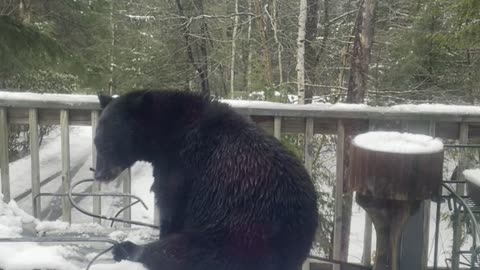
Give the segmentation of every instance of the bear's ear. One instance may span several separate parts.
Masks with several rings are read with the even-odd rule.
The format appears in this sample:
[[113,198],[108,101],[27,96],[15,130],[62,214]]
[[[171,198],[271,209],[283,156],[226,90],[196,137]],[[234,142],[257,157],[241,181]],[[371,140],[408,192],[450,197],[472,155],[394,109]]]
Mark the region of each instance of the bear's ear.
[[104,109],[113,99],[113,97],[101,94],[99,94],[98,97],[100,103],[101,109]]
[[149,116],[153,113],[152,112],[154,101],[154,96],[152,92],[148,90],[138,95],[132,102],[130,107],[132,110],[137,116],[144,117],[144,118]]

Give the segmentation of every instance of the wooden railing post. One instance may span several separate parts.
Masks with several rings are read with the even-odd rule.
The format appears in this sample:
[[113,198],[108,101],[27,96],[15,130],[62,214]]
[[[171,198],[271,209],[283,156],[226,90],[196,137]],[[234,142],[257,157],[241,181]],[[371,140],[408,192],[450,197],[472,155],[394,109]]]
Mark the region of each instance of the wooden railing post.
[[279,116],[275,116],[274,119],[274,137],[278,139],[279,141],[281,138],[282,120],[282,117]]
[[[131,170],[132,169],[128,168],[121,173],[120,177],[119,177],[123,184],[123,193],[126,194],[132,194],[131,175]],[[124,210],[123,214],[125,220],[131,220],[131,209],[129,206],[128,208]],[[123,204],[125,207],[131,204],[131,198],[129,197],[124,197],[123,202]],[[126,223],[125,224],[126,227],[130,227],[130,224]]]
[[[61,139],[61,146],[62,168],[62,185],[64,193],[68,193],[71,185],[70,159],[70,154],[69,131],[69,110],[61,110],[60,113]],[[62,215],[63,221],[71,223],[71,205],[69,201],[68,197],[64,197],[62,205]]]
[[6,108],[0,108],[0,159],[1,181],[1,191],[3,195],[3,199],[6,203],[10,201],[10,192],[9,171],[9,164],[8,147],[9,149],[8,140],[8,131],[7,112]]
[[300,270],[310,270],[310,260],[307,258],[302,265],[302,269]]
[[31,167],[32,195],[33,214],[35,218],[40,218],[41,208],[41,198],[37,196],[40,192],[40,172],[39,149],[38,114],[37,109],[29,109],[29,140],[31,163]]
[[158,226],[160,226],[160,211],[159,209],[155,204],[154,209],[154,224]]
[[[334,225],[333,254],[333,260],[340,260],[341,252],[341,242],[343,221],[342,218],[343,198],[344,166],[344,155],[345,133],[345,129],[344,125],[343,120],[338,120],[337,125],[337,132],[336,155],[336,175],[335,198]],[[338,270],[341,269],[339,265],[335,264],[332,269]]]
[[314,126],[314,119],[310,117],[309,116],[306,120],[305,125],[306,123],[305,130],[305,141],[304,160],[305,166],[310,175],[312,175],[313,150],[313,146]]
[[[95,145],[93,141],[95,137],[96,129],[98,124],[99,112],[95,110],[91,112],[91,116],[92,136],[92,168],[94,168],[95,170],[97,158],[97,153]],[[93,213],[97,215],[101,215],[101,197],[99,196],[94,196],[93,199]],[[99,182],[95,181],[92,186],[92,190],[95,194],[95,192],[100,192],[101,190],[101,185]],[[94,223],[101,223],[101,219],[99,218],[93,218]]]
[[[454,216],[453,225],[452,224],[453,230],[452,257],[452,270],[456,270],[460,269],[460,259],[461,237],[463,224],[462,219],[462,214],[457,212]],[[457,179],[454,179],[460,181],[464,180],[463,172],[466,168],[467,164],[467,149],[461,149],[459,159],[457,173]],[[468,144],[469,139],[468,136],[469,131],[469,127],[468,123],[463,122],[460,124],[459,141],[460,144]],[[465,184],[456,184],[456,191],[458,195],[463,196],[465,192]]]
[[[373,223],[371,218],[370,217],[367,213],[365,213],[364,222],[364,231],[363,246],[362,259],[361,261],[362,265],[370,266],[371,265],[372,257],[371,259],[372,243]],[[376,126],[376,125],[375,121],[371,120],[369,123],[368,131],[374,131]]]

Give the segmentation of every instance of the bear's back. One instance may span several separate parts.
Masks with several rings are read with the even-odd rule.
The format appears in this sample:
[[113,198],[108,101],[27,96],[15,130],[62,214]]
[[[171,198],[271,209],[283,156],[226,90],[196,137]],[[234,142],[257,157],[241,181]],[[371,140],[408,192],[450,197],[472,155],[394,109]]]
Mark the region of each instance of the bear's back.
[[191,187],[187,210],[186,229],[201,230],[208,232],[221,232],[238,245],[246,245],[254,251],[253,246],[259,248],[263,245],[273,246],[277,251],[293,257],[292,246],[302,256],[310,247],[317,224],[316,193],[311,179],[303,165],[275,139],[257,128],[254,124],[224,105],[212,104],[220,107],[218,116],[211,112],[203,125],[192,130],[184,155],[190,170]]

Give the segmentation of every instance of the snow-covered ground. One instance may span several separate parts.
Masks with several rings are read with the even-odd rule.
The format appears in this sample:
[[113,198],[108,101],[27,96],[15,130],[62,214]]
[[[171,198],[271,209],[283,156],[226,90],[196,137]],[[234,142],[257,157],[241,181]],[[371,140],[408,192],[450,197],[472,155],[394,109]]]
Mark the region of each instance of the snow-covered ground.
[[[70,224],[59,221],[41,221],[24,212],[13,200],[7,205],[0,196],[0,238],[14,238],[18,239],[43,234],[43,238],[60,238],[74,235],[77,240],[86,239],[91,239],[91,237],[100,236],[117,241],[129,240],[139,243],[143,243],[154,240],[157,231],[152,229],[118,230],[91,223],[79,224]],[[0,243],[0,268],[9,270],[40,269],[78,270],[84,269],[89,260],[93,259],[95,255],[109,247],[107,243],[86,244],[81,242],[77,243],[68,243],[54,242],[48,243],[22,242],[16,243],[12,242]],[[112,263],[111,254],[105,254],[91,269],[95,270],[104,269],[133,269],[144,270],[141,264],[129,262]]]
[[[43,197],[41,201],[42,209],[42,220],[50,220],[50,222],[36,220],[32,216],[32,199],[29,190],[31,186],[30,157],[26,157],[10,164],[11,197],[15,199],[10,204],[0,203],[0,238],[16,238],[36,235],[42,232],[47,232],[47,236],[92,237],[102,237],[118,240],[128,239],[138,243],[150,241],[155,237],[157,231],[134,226],[130,229],[124,229],[122,224],[116,224],[116,228],[110,228],[110,222],[104,222],[100,225],[92,223],[93,219],[74,210],[72,213],[73,225],[69,225],[60,221],[61,217],[61,197]],[[17,269],[50,268],[70,270],[83,269],[96,254],[109,246],[109,244],[61,243],[38,244],[34,243],[0,243],[0,268],[7,269]],[[40,150],[40,156],[41,180],[45,182],[41,188],[41,192],[61,192],[61,171],[60,140],[58,132],[54,132],[45,139]],[[91,165],[92,132],[91,127],[70,127],[71,163],[73,182],[92,177],[90,169]],[[154,200],[150,188],[153,180],[151,165],[144,163],[136,163],[132,169],[132,192],[144,200],[150,210],[145,210],[139,205],[135,205],[132,209],[132,219],[148,223],[153,223]],[[360,262],[362,254],[365,212],[356,204],[353,210],[349,256],[349,262]],[[98,263],[92,269],[102,270],[113,269],[143,269],[140,265],[126,262],[116,263],[111,262],[111,254],[107,253],[101,257]],[[442,257],[439,261],[440,265],[444,265],[444,258],[449,257],[451,245],[451,231],[447,226],[446,221],[441,223],[439,252]],[[102,213],[111,216],[122,207],[122,199],[114,198],[102,199]],[[432,204],[430,231],[429,264],[433,264],[433,245],[435,222],[435,204]],[[104,184],[101,190],[121,192],[121,183],[116,181],[109,184]],[[79,205],[85,209],[91,209],[92,200],[89,196],[80,200]],[[87,185],[79,187],[78,193],[88,188]],[[375,246],[375,239],[373,239],[373,249]]]

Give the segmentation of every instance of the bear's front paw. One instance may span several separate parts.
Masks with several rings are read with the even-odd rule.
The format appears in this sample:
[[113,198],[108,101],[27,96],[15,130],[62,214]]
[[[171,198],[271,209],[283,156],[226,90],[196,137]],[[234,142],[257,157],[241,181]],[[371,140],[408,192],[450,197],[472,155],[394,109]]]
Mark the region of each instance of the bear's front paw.
[[113,259],[118,262],[124,260],[131,260],[134,256],[137,251],[138,246],[130,241],[126,241],[118,244],[112,249]]

